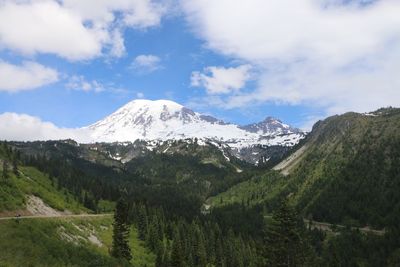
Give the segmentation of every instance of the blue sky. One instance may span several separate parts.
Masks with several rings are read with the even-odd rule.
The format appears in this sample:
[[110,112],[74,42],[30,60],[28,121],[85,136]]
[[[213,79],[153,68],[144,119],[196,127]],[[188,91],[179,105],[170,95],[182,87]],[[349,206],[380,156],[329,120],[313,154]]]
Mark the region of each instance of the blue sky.
[[0,3],[0,114],[8,112],[32,116],[60,127],[74,128],[89,125],[109,114],[124,104],[136,98],[157,99],[170,99],[193,109],[230,122],[245,124],[260,121],[267,116],[273,116],[297,127],[309,128],[318,119],[334,114],[350,111],[367,112],[383,106],[400,106],[400,81],[397,74],[400,69],[400,20],[399,16],[400,6],[399,1],[372,1],[300,0],[295,4],[289,0],[211,1],[177,1],[125,0],[97,2],[93,0],[79,1],[70,0],[58,1],[47,0],[22,2],[6,0]]

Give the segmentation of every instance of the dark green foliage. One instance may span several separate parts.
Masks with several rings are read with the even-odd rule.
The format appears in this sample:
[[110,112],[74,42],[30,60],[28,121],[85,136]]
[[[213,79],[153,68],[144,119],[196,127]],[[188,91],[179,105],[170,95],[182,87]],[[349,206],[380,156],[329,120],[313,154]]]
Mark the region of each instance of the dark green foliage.
[[129,239],[128,241],[130,228],[128,221],[128,205],[126,199],[122,197],[118,200],[114,216],[113,231],[113,239],[111,255],[116,258],[125,259],[129,261],[132,259],[131,250],[129,246]]
[[200,230],[199,226],[194,223],[193,222],[192,231],[192,250],[193,256],[192,254],[193,262],[194,266],[205,266],[207,261],[206,254],[205,242],[205,238],[203,234]]
[[2,178],[5,180],[9,178],[8,169],[8,164],[6,160],[3,160],[2,167]]
[[183,250],[183,246],[179,231],[176,230],[174,234],[174,238],[172,242],[172,246],[170,256],[170,266],[182,267],[185,266],[184,259]]
[[292,195],[291,201],[297,208],[303,217],[311,218],[317,221],[381,229],[386,226],[397,224],[400,211],[400,148],[400,109],[389,108],[376,111],[370,116],[350,112],[340,116],[334,116],[317,123],[304,141],[305,151],[298,160],[294,162],[287,177],[270,172],[260,177],[256,176],[249,180],[239,184],[212,199],[213,205],[225,205],[231,203],[242,203],[246,205],[264,205],[268,213],[276,208],[280,200],[290,194]]
[[18,167],[17,158],[15,157],[13,157],[12,164],[12,168],[14,175],[18,177],[19,175]]
[[[367,235],[353,230],[345,229],[338,234],[338,235],[326,240],[322,254],[322,260],[326,266],[365,266],[369,267],[382,266],[392,266],[389,264],[396,263],[396,247],[392,247],[387,238],[373,235]],[[391,265],[394,266],[399,266],[397,265]]]
[[305,239],[304,230],[304,226],[301,218],[298,216],[293,207],[290,206],[287,199],[285,199],[273,214],[271,225],[267,225],[265,236],[266,245],[265,250],[268,266],[280,266],[284,267],[305,266],[309,266],[307,262],[308,245]]
[[287,188],[293,191],[299,207],[307,216],[311,215],[315,220],[360,226],[371,225],[376,228],[380,228],[394,221],[394,217],[400,210],[400,197],[398,193],[400,189],[400,130],[400,115],[397,110],[383,110],[375,113],[379,116],[368,116],[352,113],[329,118],[315,126],[309,137],[308,145],[309,147],[304,158],[290,176]]
[[[142,218],[140,210],[146,210],[146,216],[148,220],[147,228],[142,232],[146,233],[145,239],[147,245],[157,256],[157,266],[205,266],[209,265],[220,266],[258,266],[261,261],[256,251],[257,246],[252,237],[248,236],[244,238],[227,227],[226,232],[221,230],[220,226],[215,222],[215,218],[224,218],[224,214],[217,217],[207,217],[200,219],[195,219],[189,222],[181,218],[166,219],[171,216],[164,217],[164,212],[158,208],[144,207],[141,203],[133,207],[132,211],[134,224],[139,228],[139,224]],[[247,223],[253,219],[249,217]],[[243,214],[239,215],[243,217],[247,217]],[[155,229],[159,229],[157,234]]]
[[137,225],[139,236],[140,239],[144,241],[146,238],[148,226],[148,220],[147,213],[145,207],[146,206],[141,205],[139,209],[137,211]]

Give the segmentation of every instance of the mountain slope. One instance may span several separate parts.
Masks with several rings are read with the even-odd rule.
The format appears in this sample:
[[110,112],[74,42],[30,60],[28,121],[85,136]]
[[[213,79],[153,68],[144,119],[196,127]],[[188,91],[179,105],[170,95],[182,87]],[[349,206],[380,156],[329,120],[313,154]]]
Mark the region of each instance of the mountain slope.
[[132,226],[129,238],[130,247],[134,256],[130,264],[117,260],[109,255],[109,251],[112,246],[112,239],[113,221],[112,216],[97,217],[63,218],[25,218],[18,221],[12,220],[0,220],[0,240],[4,241],[0,243],[0,266],[102,266],[106,267],[111,266],[154,266],[155,262],[155,255],[145,246],[145,242],[139,240],[137,229]]
[[293,197],[303,211],[319,220],[324,219],[334,222],[342,222],[368,224],[379,226],[391,224],[397,220],[400,213],[400,197],[398,193],[400,188],[400,109],[382,109],[370,114],[364,114],[348,113],[342,116],[333,117],[316,124],[309,138],[308,147],[301,161],[293,169],[289,186],[294,193]]
[[[379,227],[395,224],[399,220],[400,208],[400,148],[400,109],[389,108],[366,114],[349,113],[339,116],[334,116],[317,123],[305,141],[303,147],[299,149],[301,155],[291,162],[289,169],[283,169],[285,175],[271,180],[271,176],[267,175],[261,178],[269,180],[264,182],[250,181],[237,186],[216,198],[213,202],[233,202],[228,200],[233,195],[239,196],[235,202],[250,199],[252,195],[256,195],[256,201],[250,201],[254,204],[266,201],[267,206],[274,205],[281,197],[290,196],[291,201],[302,211],[304,216],[311,217],[318,221],[326,221],[334,223],[346,223],[356,225],[371,225]],[[257,191],[273,192],[273,196],[260,196]]]
[[[222,148],[210,143],[205,143],[201,145],[194,140],[172,140],[163,142],[154,147],[146,148],[149,142],[139,141],[132,143],[112,143],[78,144],[74,141],[64,141],[30,142],[8,142],[9,146],[20,154],[23,162],[37,168],[53,177],[58,184],[79,197],[86,207],[93,210],[105,210],[100,204],[106,200],[111,201],[117,201],[119,194],[119,189],[122,185],[126,186],[138,201],[167,206],[171,209],[181,210],[186,209],[184,213],[197,212],[205,199],[212,195],[226,190],[233,185],[250,178],[255,168],[250,164],[229,156]],[[82,197],[86,195],[95,202],[86,202]],[[175,199],[179,199],[178,204]],[[95,200],[92,196],[96,196]]]
[[[63,213],[61,212],[75,213],[88,212],[88,210],[78,203],[70,193],[64,191],[58,190],[52,178],[33,167],[24,166],[19,164],[14,168],[12,163],[16,153],[12,152],[2,144],[0,144],[0,173],[2,174],[0,178],[0,216],[5,215],[15,215],[15,213],[28,214],[26,215],[40,213],[42,208],[45,211]],[[3,176],[4,168],[8,169],[6,178]]]

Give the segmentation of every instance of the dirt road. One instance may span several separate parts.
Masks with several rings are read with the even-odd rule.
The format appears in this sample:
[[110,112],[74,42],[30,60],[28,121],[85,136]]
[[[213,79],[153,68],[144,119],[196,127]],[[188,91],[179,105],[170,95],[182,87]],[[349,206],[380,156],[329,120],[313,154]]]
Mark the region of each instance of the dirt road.
[[[322,222],[310,221],[306,219],[304,219],[306,226],[310,226],[311,229],[317,229],[323,231],[334,232],[334,229],[342,229],[346,227],[343,225],[336,225]],[[354,230],[358,230],[361,232],[365,233],[369,233],[377,235],[382,236],[385,234],[385,230],[377,230],[366,227],[361,228],[357,227],[352,227],[350,228]]]
[[24,216],[16,217],[18,216],[8,217],[0,217],[0,221],[5,220],[9,220],[16,219],[14,220],[27,219],[32,219],[51,218],[76,218],[95,217],[106,217],[114,215],[112,214],[72,214],[68,215],[40,215]]

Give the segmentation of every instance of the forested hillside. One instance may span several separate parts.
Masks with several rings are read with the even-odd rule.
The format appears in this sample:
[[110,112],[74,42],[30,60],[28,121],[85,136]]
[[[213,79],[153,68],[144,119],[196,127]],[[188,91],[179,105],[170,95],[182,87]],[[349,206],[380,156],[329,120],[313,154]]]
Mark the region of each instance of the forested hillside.
[[[277,209],[281,200],[287,198],[291,204],[295,206],[301,217],[321,222],[344,225],[339,228],[349,226],[383,229],[387,233],[382,237],[352,232],[348,230],[337,236],[320,236],[321,255],[324,264],[329,266],[395,266],[399,261],[399,244],[400,201],[398,193],[400,189],[400,109],[386,108],[367,114],[347,113],[343,115],[331,117],[317,123],[304,141],[291,152],[277,170],[255,175],[250,180],[237,184],[225,192],[209,199],[208,203],[217,210],[234,205],[240,205],[250,209],[257,209],[268,217],[270,213]],[[325,255],[324,249],[332,252]],[[380,253],[378,248],[385,248]]]
[[288,183],[284,191],[293,194],[293,200],[306,216],[316,219],[336,223],[346,223],[356,225],[369,225],[380,228],[398,223],[400,212],[400,159],[400,109],[382,109],[368,115],[350,113],[330,118],[315,125],[313,132],[309,135],[308,148],[302,159],[290,174]]
[[361,226],[368,225],[379,228],[394,224],[399,221],[400,207],[400,197],[398,193],[400,189],[400,109],[382,109],[369,114],[347,113],[343,115],[331,117],[323,121],[318,122],[303,143],[306,148],[291,167],[288,175],[279,174],[278,171],[272,171],[261,176],[257,176],[236,186],[212,199],[213,205],[220,205],[224,203],[241,202],[254,204],[263,203],[270,207],[272,203],[285,196],[290,195],[291,202],[296,205],[305,217],[323,221]]
[[[52,208],[59,211],[99,213],[113,211],[115,203],[123,194],[128,210],[128,222],[131,230],[132,266],[229,266],[276,266],[288,260],[287,266],[397,266],[400,262],[399,193],[400,187],[400,109],[382,109],[370,114],[347,113],[318,122],[306,139],[287,155],[286,167],[279,170],[270,170],[268,165],[256,167],[227,156],[217,146],[201,146],[196,143],[175,142],[147,152],[139,146],[136,154],[127,161],[111,158],[108,153],[127,153],[131,155],[133,150],[122,152],[126,144],[102,144],[80,145],[71,141],[56,141],[27,143],[15,142],[2,142],[0,152],[3,176],[1,190],[2,210],[16,211],[24,208],[31,195],[39,197]],[[110,244],[111,224],[110,219],[103,227],[97,226],[96,234],[104,244]],[[86,254],[80,256],[83,263],[88,255],[103,254],[105,265],[113,266],[109,253],[102,249],[89,248]],[[333,225],[321,227],[320,222],[327,222]],[[366,226],[382,231],[368,231]],[[108,227],[106,236],[100,232]]]

